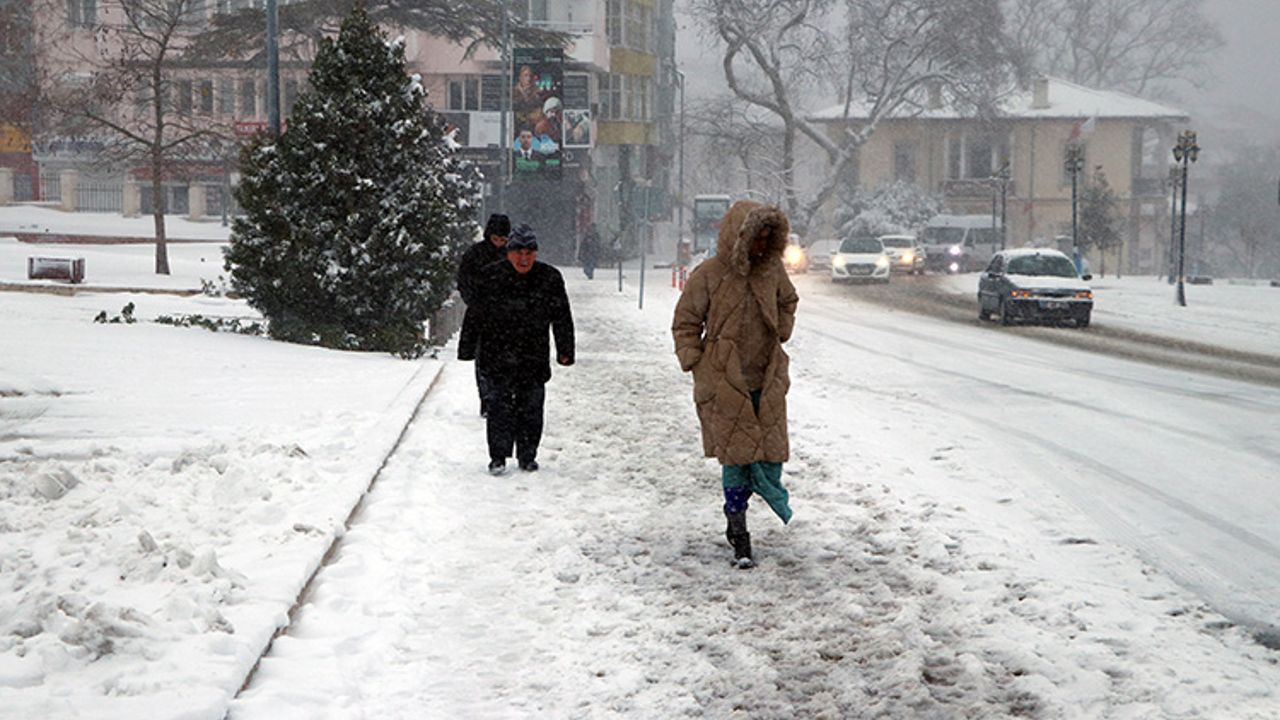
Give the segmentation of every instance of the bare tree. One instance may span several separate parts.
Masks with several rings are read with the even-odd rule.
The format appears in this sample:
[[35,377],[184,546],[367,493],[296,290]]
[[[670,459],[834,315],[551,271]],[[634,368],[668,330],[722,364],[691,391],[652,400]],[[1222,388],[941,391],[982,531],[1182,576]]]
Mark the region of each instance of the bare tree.
[[199,115],[193,82],[181,78],[185,50],[201,21],[206,4],[197,0],[125,0],[101,7],[96,20],[92,50],[46,37],[40,45],[47,50],[41,80],[59,132],[94,137],[105,144],[97,163],[115,167],[142,168],[149,177],[155,237],[155,273],[169,274],[165,217],[164,182],[187,164],[208,157],[213,141],[225,139],[225,133],[208,117]]
[[[782,158],[780,180],[792,222],[803,234],[817,212],[843,184],[848,184],[857,152],[885,118],[914,112],[930,86],[946,92],[954,102],[988,112],[1008,68],[1001,37],[1001,15],[997,0],[694,0],[693,10],[722,45],[722,66],[728,88],[738,99],[778,119]],[[798,141],[802,138],[813,143],[827,159],[827,171],[811,193],[801,193],[796,182]],[[843,108],[834,119],[853,120],[834,135],[808,118],[808,99],[822,91],[837,93]]]
[[1217,173],[1220,184],[1220,197],[1212,209],[1211,247],[1205,249],[1216,257],[1224,270],[1238,271],[1248,277],[1272,276],[1280,278],[1280,210],[1275,203],[1276,183],[1275,169],[1280,165],[1280,148],[1244,148],[1229,162],[1219,166]]
[[[774,117],[730,95],[723,95],[691,102],[687,112],[686,131],[691,159],[691,186],[705,188],[709,191],[742,193],[750,197],[766,198],[781,187],[778,174],[781,166],[781,149],[777,140],[780,126]],[[765,118],[776,121],[766,123]]]
[[33,19],[31,3],[18,0],[0,0],[0,126],[9,125],[26,136],[32,129],[37,88],[33,63],[30,56],[33,42]]
[[1198,86],[1209,80],[1205,73],[1206,60],[1224,44],[1216,26],[1203,13],[1204,0],[1005,0],[1009,35],[1024,74],[1045,73],[1092,87],[1121,90],[1141,95],[1169,95],[1175,82],[1184,81]]

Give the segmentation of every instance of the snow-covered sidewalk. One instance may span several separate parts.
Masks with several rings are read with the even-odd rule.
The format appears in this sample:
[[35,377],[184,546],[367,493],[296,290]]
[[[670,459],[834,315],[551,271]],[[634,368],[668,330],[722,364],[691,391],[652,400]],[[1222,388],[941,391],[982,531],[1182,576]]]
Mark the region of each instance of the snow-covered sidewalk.
[[[548,389],[548,420],[539,473],[489,478],[470,365],[450,363],[417,422],[295,625],[264,661],[251,686],[231,707],[233,720],[291,718],[796,717],[1275,718],[1280,674],[1273,656],[1125,551],[1062,531],[1082,522],[1060,501],[1025,496],[1014,477],[996,476],[968,462],[999,447],[977,428],[920,412],[916,404],[845,382],[825,340],[807,333],[804,300],[793,346],[792,430],[794,457],[785,470],[797,517],[786,529],[757,502],[750,518],[760,566],[749,573],[729,569],[716,464],[701,456],[688,386],[671,355],[668,327],[674,293],[659,285],[637,312],[633,289],[619,296],[611,283],[569,278],[580,340],[578,366],[558,370]],[[941,504],[933,487],[990,481],[990,503],[973,509]],[[921,438],[958,438],[969,448],[939,448]],[[868,376],[899,376],[910,368],[863,367]]]
[[[252,316],[244,304],[222,298],[116,294],[56,296],[4,292],[0,326],[0,718],[220,718],[241,683],[356,503],[442,365],[437,361],[405,362],[383,355],[338,352],[148,322],[162,313]],[[118,316],[126,303],[134,303],[138,324],[94,324],[99,311]]]

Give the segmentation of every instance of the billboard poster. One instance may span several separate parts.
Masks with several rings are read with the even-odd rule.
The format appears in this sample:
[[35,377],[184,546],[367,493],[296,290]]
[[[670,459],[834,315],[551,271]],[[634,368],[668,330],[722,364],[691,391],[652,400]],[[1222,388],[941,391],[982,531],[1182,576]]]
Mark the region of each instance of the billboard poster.
[[569,148],[590,148],[593,142],[592,121],[590,107],[590,76],[579,74],[570,74],[564,78],[564,147]]
[[562,147],[564,143],[564,58],[562,48],[516,48],[513,53],[512,86],[513,137],[511,143],[514,175],[559,173],[563,164]]

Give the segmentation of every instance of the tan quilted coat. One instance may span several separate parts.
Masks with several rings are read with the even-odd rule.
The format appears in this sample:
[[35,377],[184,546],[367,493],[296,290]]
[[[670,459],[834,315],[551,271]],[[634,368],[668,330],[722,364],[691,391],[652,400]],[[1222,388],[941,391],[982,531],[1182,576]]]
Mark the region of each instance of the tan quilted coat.
[[[695,405],[701,425],[705,455],[725,465],[740,465],[759,461],[784,462],[790,458],[786,414],[786,394],[789,388],[789,357],[781,348],[793,331],[798,296],[780,260],[789,236],[789,221],[780,209],[742,200],[731,207],[721,224],[716,255],[700,264],[691,274],[676,308],[672,327],[676,353],[683,370],[693,372]],[[742,371],[742,357],[753,357],[757,348],[744,346],[753,340],[743,336],[743,319],[748,292],[756,297],[771,337],[754,338],[754,342],[765,342],[773,348],[765,371],[758,417],[754,411]],[[752,241],[759,236],[766,240],[765,254],[753,262],[750,253]]]

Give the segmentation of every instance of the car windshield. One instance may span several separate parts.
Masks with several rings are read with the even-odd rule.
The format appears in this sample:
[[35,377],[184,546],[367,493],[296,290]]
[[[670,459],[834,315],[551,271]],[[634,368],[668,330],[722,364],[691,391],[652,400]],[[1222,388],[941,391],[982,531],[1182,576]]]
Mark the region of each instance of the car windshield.
[[881,239],[885,247],[890,248],[910,248],[913,246],[913,242],[911,238],[906,238],[886,237]]
[[964,229],[955,227],[927,227],[924,232],[925,239],[933,244],[952,244],[962,242],[964,235]]
[[1076,271],[1071,261],[1064,256],[1058,255],[1036,254],[1015,257],[1009,260],[1007,274],[1034,276],[1076,277]]
[[883,247],[880,241],[874,238],[850,238],[844,240],[840,248],[840,253],[883,253]]

